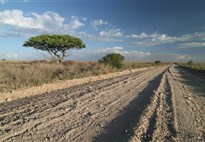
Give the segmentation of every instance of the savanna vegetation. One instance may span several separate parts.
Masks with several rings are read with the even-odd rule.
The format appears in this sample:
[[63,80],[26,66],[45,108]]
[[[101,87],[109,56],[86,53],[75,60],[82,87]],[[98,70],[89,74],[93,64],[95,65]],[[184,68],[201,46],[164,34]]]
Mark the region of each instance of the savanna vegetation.
[[114,67],[118,69],[121,69],[123,67],[124,63],[123,64],[124,60],[124,56],[120,55],[122,54],[116,53],[111,53],[113,54],[108,54],[101,59],[100,58],[99,63],[102,63],[108,65],[112,65],[110,66]]
[[162,62],[160,60],[156,60],[155,63],[156,64],[160,64]]
[[180,65],[186,68],[191,69],[196,71],[205,72],[205,63],[200,63],[194,62],[191,60],[186,63],[180,63]]
[[31,37],[31,38],[24,42],[23,46],[28,47],[32,47],[38,50],[46,51],[47,52],[51,55],[52,59],[53,60],[58,62],[61,63],[64,61],[65,57],[68,57],[69,53],[68,51],[72,49],[78,49],[85,48],[86,46],[85,44],[80,38],[69,35],[59,35],[51,34],[53,35],[46,34],[42,34],[42,35]]
[[145,63],[129,62],[125,62],[122,68],[118,69],[109,64],[104,64],[97,62],[82,62],[70,61],[66,61],[61,64],[54,62],[44,60],[38,61],[7,61],[4,60],[0,61],[0,92],[7,92],[18,89],[23,88],[31,87],[32,86],[37,86],[46,83],[54,82],[58,80],[64,80],[98,75],[105,74],[113,72],[120,71],[128,69],[140,68],[145,67],[158,66],[158,64],[153,63],[149,62]]
[[54,82],[58,80],[65,80],[90,76],[92,76],[109,73],[117,71],[121,71],[126,69],[130,69],[163,65],[161,62],[149,63],[124,62],[124,57],[120,54],[116,53],[108,54],[101,59],[97,62],[84,62],[68,61],[64,61],[65,57],[69,56],[68,51],[72,49],[79,49],[87,47],[80,38],[69,35],[56,35],[42,34],[42,35],[31,37],[22,45],[28,47],[32,47],[38,50],[46,51],[51,55],[52,59],[51,61],[42,60],[40,61],[8,61],[4,60],[0,61],[0,92],[6,92],[11,91],[22,88],[41,85],[41,84]]

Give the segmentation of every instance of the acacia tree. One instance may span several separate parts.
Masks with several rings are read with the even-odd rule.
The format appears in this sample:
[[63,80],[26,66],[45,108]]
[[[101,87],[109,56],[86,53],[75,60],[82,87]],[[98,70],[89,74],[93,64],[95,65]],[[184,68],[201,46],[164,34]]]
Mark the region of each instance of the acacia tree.
[[32,47],[38,50],[46,51],[51,55],[53,59],[61,63],[63,62],[65,57],[68,57],[68,51],[71,49],[78,49],[85,48],[86,46],[82,40],[80,38],[69,35],[59,35],[53,34],[51,35],[47,34],[43,34],[41,35],[32,37],[26,41],[24,42],[23,46],[30,47]]

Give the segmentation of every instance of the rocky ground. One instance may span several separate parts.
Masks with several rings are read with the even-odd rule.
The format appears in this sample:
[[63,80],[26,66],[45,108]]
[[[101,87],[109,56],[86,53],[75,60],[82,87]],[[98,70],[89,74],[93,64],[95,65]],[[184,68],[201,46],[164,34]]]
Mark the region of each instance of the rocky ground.
[[101,142],[122,142],[129,141],[133,142],[144,141],[188,141],[193,142],[197,141],[201,142],[205,141],[205,86],[205,75],[182,68],[176,65],[159,67],[142,71],[133,72],[119,76],[78,85],[56,91],[49,92],[8,102],[4,102],[0,104],[0,141],[25,141],[32,142],[59,141],[66,142],[70,141],[77,142],[86,141]]

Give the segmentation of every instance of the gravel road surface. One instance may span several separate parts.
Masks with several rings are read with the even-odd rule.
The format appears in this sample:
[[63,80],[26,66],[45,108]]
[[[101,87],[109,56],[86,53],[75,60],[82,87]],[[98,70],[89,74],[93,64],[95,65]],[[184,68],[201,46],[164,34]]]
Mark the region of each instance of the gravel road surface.
[[173,65],[154,68],[145,71],[135,72],[126,75],[79,85],[60,90],[42,94],[26,98],[0,104],[0,141],[7,142],[13,141],[18,142],[44,142],[48,141],[59,142],[126,142],[139,142],[156,141],[165,142],[169,141],[178,142],[205,142],[205,74],[191,71],[174,64]]

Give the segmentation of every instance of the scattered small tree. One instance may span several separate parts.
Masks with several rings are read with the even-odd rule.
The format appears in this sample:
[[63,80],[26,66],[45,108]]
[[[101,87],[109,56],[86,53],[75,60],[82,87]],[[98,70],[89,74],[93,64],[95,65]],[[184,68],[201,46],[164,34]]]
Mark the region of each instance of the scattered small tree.
[[122,68],[124,64],[123,62],[124,60],[124,56],[120,55],[122,54],[116,53],[111,53],[113,54],[108,54],[98,61],[101,63],[108,64],[112,66],[117,68],[118,69]]
[[24,42],[23,46],[30,47],[32,47],[38,50],[38,49],[43,51],[47,51],[52,57],[52,59],[57,61],[61,63],[63,62],[65,57],[68,57],[68,50],[73,49],[78,49],[85,48],[86,46],[82,40],[80,38],[69,35],[57,35],[53,34],[51,35],[47,34],[43,34],[38,36],[32,37],[26,41]]
[[188,65],[192,65],[193,63],[193,61],[191,60],[187,62]]
[[154,64],[160,64],[162,62],[158,60],[154,62],[156,63]]

